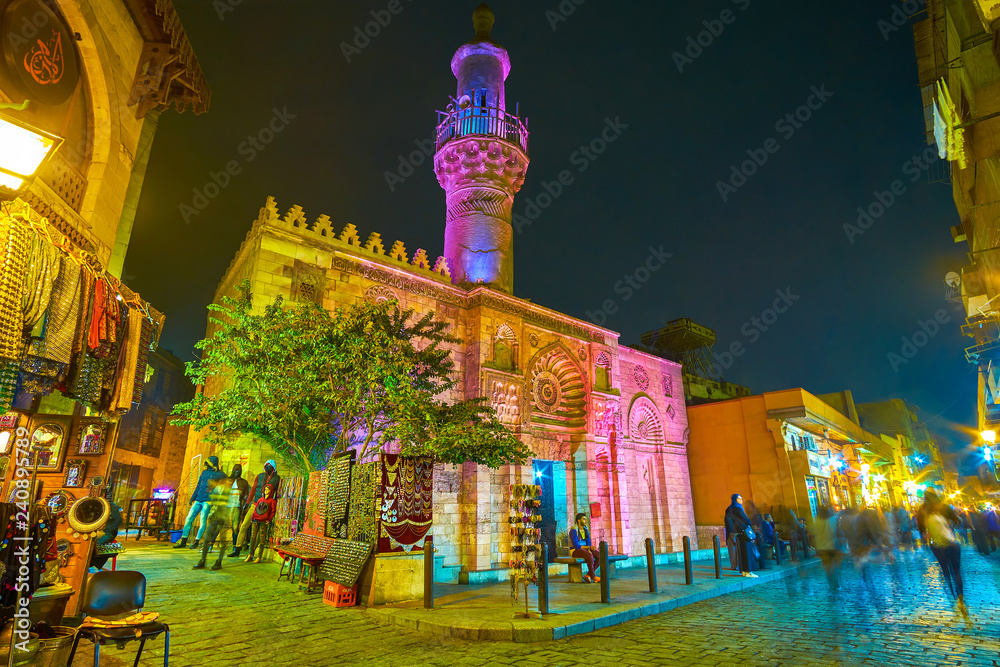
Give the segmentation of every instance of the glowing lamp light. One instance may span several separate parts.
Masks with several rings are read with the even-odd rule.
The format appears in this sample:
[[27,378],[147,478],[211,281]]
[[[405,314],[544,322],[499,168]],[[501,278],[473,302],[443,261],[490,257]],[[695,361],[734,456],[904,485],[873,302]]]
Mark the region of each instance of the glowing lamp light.
[[870,469],[870,465],[866,463],[865,463],[860,466],[861,473],[862,475],[866,475],[869,473]]
[[885,475],[881,474],[878,474],[873,477],[876,482],[884,482],[886,479]]
[[903,484],[904,488],[907,492],[912,494],[916,492],[917,488],[916,484],[913,480],[909,480]]
[[154,490],[153,497],[154,499],[169,500],[173,495],[173,490],[168,488],[162,488]]
[[984,457],[985,461],[989,462],[993,460],[993,452],[990,446],[984,446]]
[[62,142],[61,138],[4,115],[0,115],[0,199],[14,200],[22,191],[48,157],[52,155]]
[[992,444],[996,442],[996,430],[985,430],[981,432],[981,436],[984,441]]

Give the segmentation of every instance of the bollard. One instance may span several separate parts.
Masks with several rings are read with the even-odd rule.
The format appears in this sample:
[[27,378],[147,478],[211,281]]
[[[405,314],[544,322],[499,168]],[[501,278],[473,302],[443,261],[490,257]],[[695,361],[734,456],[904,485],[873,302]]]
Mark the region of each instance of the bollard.
[[685,582],[688,586],[693,584],[693,573],[691,557],[690,539],[688,536],[684,536],[682,541],[683,545],[684,566],[685,574]]
[[599,542],[599,561],[600,579],[601,603],[610,603],[610,581],[608,569],[608,544],[604,541]]
[[655,566],[655,561],[654,546],[652,538],[646,538],[645,543],[648,575],[649,591],[651,593],[657,593],[657,584]]
[[425,540],[424,547],[424,609],[434,609],[433,582],[434,560],[434,553],[433,540],[432,536],[427,536]]
[[714,535],[713,538],[714,560],[715,568],[715,575],[716,579],[721,579],[722,577],[721,557],[720,550],[720,541],[718,535]]
[[790,534],[789,545],[790,543],[790,557],[792,561],[799,561],[798,554],[797,541],[796,536],[793,530]]
[[762,535],[757,532],[755,542],[760,556],[758,559],[758,563],[759,569],[764,570],[769,569],[767,563],[767,559],[765,555],[765,548]]
[[538,579],[539,583],[538,600],[540,614],[545,615],[549,613],[548,607],[549,597],[548,564],[547,543],[543,541],[541,544],[541,560],[539,566],[540,569]]

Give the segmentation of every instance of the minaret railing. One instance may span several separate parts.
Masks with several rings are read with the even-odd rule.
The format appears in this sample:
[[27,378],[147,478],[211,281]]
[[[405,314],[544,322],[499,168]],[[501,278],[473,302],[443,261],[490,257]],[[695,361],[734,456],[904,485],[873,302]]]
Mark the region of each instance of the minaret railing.
[[494,136],[519,146],[524,153],[528,153],[528,131],[526,125],[516,116],[496,107],[480,106],[471,106],[451,112],[438,112],[439,118],[436,135],[436,146],[438,151],[450,141],[467,136]]

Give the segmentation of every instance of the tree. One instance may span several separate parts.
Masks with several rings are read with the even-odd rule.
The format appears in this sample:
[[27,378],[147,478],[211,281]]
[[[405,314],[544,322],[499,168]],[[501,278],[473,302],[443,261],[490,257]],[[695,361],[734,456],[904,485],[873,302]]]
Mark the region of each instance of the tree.
[[196,385],[217,384],[223,387],[211,396],[200,391],[192,401],[174,407],[180,423],[206,430],[208,440],[228,446],[240,434],[253,434],[267,441],[287,463],[310,470],[323,469],[332,457],[353,449],[361,460],[387,442],[398,442],[405,456],[429,456],[446,463],[477,462],[493,467],[526,461],[531,455],[529,448],[500,423],[494,412],[481,398],[450,403],[441,397],[456,386],[454,366],[446,346],[459,341],[447,332],[447,323],[434,319],[434,313],[417,316],[412,309],[401,310],[396,302],[364,303],[330,312],[313,303],[287,304],[279,297],[259,315],[253,315],[249,281],[243,281],[237,298],[223,297],[221,304],[210,305],[210,320],[218,329],[196,345],[202,352],[201,360],[187,364],[186,373]]

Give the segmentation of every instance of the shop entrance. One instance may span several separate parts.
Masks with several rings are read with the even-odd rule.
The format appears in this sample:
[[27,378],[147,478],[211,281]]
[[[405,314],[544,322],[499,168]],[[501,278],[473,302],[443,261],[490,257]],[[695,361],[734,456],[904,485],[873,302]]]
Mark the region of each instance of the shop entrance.
[[541,517],[541,536],[539,543],[544,541],[547,545],[548,562],[554,562],[556,555],[556,530],[553,477],[553,461],[537,460],[533,461],[533,468],[535,484],[541,486],[541,505],[538,509],[538,513]]

